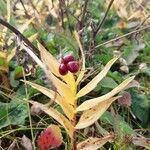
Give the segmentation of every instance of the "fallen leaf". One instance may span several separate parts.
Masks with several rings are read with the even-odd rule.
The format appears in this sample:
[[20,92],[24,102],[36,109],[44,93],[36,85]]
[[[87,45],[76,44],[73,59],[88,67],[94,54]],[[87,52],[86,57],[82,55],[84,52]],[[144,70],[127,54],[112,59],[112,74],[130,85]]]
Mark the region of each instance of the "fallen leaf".
[[56,148],[60,146],[62,144],[63,140],[63,139],[60,128],[56,125],[50,125],[45,131],[41,132],[41,133],[38,137],[38,138],[37,142],[40,148],[40,150],[49,150],[51,148]]
[[126,92],[124,92],[122,96],[122,98],[121,96],[118,100],[118,103],[122,106],[126,107],[130,107],[132,103],[132,99],[130,93]]
[[30,139],[24,135],[23,136],[21,140],[21,145],[27,150],[33,150],[32,143]]
[[112,134],[108,135],[104,137],[100,138],[96,138],[90,137],[86,140],[82,142],[77,145],[77,150],[96,150],[103,146],[104,144],[113,140],[114,139],[114,135],[110,135]]

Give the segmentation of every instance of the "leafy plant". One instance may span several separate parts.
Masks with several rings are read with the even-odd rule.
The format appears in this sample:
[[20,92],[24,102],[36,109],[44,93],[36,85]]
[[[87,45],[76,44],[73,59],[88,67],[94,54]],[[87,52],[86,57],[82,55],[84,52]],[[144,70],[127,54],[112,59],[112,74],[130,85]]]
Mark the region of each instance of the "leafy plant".
[[[123,90],[134,78],[134,76],[128,78],[105,95],[87,100],[78,106],[78,100],[82,97],[86,95],[94,89],[100,81],[104,78],[111,67],[117,60],[119,58],[114,58],[110,60],[102,70],[102,71],[95,76],[90,82],[78,91],[78,86],[84,76],[86,71],[85,64],[85,58],[78,34],[75,31],[75,38],[80,48],[82,56],[82,65],[80,70],[77,75],[77,79],[75,81],[75,75],[70,72],[64,76],[59,73],[59,62],[48,52],[46,50],[39,42],[38,47],[41,55],[42,63],[38,58],[33,57],[36,62],[40,65],[46,74],[48,78],[56,88],[58,90],[54,91],[44,87],[28,81],[23,81],[47,96],[61,106],[65,114],[63,115],[51,107],[47,107],[46,105],[33,101],[29,102],[38,107],[48,115],[53,118],[65,128],[71,140],[70,145],[70,149],[77,150],[77,143],[76,138],[77,130],[86,128],[91,125],[100,118],[100,117],[116,99],[117,99],[121,96],[116,96],[116,94]],[[90,138],[82,142],[82,144],[78,143],[78,147],[85,144],[84,148],[88,149],[89,145],[86,145],[87,140],[90,140],[90,148],[95,149],[104,144],[108,141],[110,141],[110,138],[106,139]],[[82,111],[83,112],[79,120],[77,120],[77,113]],[[98,143],[96,147],[94,141],[97,141]],[[101,142],[104,140],[106,142]],[[28,53],[30,53],[29,51],[28,49]]]

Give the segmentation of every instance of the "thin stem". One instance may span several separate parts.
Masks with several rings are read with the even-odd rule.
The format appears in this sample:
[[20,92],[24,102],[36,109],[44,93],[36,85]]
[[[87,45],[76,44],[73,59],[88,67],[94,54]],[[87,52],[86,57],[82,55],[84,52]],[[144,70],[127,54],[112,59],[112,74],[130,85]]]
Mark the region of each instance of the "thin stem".
[[26,9],[22,0],[20,0],[21,5],[22,5],[24,10],[27,17],[27,18],[31,18],[29,14],[28,13],[27,9]]
[[21,40],[25,42],[26,44],[27,45],[35,52],[39,55],[39,51],[26,37],[15,28],[7,22],[2,19],[0,19],[0,24],[1,24],[9,29],[18,36]]
[[[36,148],[34,140],[33,128],[32,124],[32,120],[30,110],[30,106],[28,102],[27,104],[28,110],[28,114],[30,126],[31,130],[30,129],[32,140],[33,150],[36,150]],[[25,83],[25,88],[26,98],[28,101],[28,91],[26,82]],[[26,81],[26,80],[25,74],[23,69],[22,68],[24,80]]]
[[103,19],[102,20],[99,24],[96,30],[93,35],[93,39],[95,39],[96,36],[103,24],[106,18],[111,7],[114,1],[115,0],[111,0],[109,4]]
[[[74,130],[73,137],[71,140],[71,149],[73,150],[77,150],[77,146],[76,137],[76,130]],[[74,116],[73,123],[74,127],[76,124],[76,114]]]
[[105,42],[100,44],[94,47],[97,48],[98,48],[104,45],[108,44],[112,42],[114,42],[120,39],[133,34],[139,32],[140,32],[149,28],[150,28],[150,26],[146,26],[148,27],[144,27],[142,28],[137,30],[137,29],[133,31],[118,37]]
[[84,4],[84,6],[81,19],[80,24],[80,29],[81,31],[84,25],[85,16],[88,4],[89,0],[86,0]]

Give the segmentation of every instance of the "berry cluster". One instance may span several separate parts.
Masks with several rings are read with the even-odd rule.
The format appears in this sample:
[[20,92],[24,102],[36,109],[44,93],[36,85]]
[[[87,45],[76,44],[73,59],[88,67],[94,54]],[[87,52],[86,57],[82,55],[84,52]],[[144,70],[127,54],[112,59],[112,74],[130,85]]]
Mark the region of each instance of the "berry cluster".
[[61,63],[59,67],[59,73],[62,75],[66,75],[68,72],[69,71],[72,73],[77,73],[79,69],[79,64],[72,55],[71,56],[70,54],[65,56],[61,59]]

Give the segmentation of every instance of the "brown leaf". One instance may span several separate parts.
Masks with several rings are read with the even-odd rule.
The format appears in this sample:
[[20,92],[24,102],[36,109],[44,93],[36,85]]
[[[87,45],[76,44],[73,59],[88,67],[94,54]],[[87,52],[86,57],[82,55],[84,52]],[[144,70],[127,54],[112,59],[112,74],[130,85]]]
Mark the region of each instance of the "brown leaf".
[[124,92],[122,98],[121,96],[118,100],[118,103],[122,106],[126,107],[130,107],[132,102],[132,99],[130,93],[126,92]]
[[23,136],[21,140],[21,145],[27,150],[33,150],[32,143],[30,139],[24,135]]
[[114,135],[110,135],[112,134],[105,136],[106,137],[99,138],[95,138],[91,137],[86,140],[82,142],[77,145],[77,150],[96,150],[103,146],[104,144],[108,142],[113,140],[114,139]]

